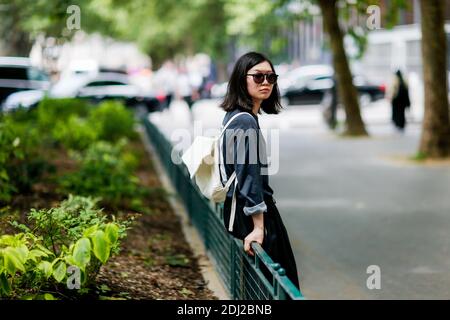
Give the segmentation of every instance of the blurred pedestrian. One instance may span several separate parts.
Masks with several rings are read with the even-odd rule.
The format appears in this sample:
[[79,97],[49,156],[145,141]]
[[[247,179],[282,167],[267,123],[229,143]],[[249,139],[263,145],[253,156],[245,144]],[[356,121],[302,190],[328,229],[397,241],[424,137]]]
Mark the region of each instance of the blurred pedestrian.
[[193,103],[192,96],[192,89],[190,81],[189,75],[185,67],[180,67],[178,71],[177,79],[176,84],[176,90],[177,98],[185,101],[189,108],[189,111],[191,108]]
[[322,102],[323,112],[323,116],[326,123],[330,129],[334,130],[337,125],[337,111],[338,105],[337,84],[336,79],[334,76],[332,79],[332,84],[329,89],[325,91],[324,96]]
[[408,85],[404,79],[401,70],[396,70],[392,83],[387,95],[391,101],[392,111],[392,120],[394,124],[398,130],[403,132],[406,125],[405,110],[410,107],[410,102]]
[[[244,249],[247,254],[254,255],[251,243],[257,241],[273,260],[284,268],[289,279],[299,288],[299,284],[296,264],[287,232],[273,198],[273,191],[269,185],[267,159],[265,142],[260,130],[258,116],[262,110],[269,114],[276,114],[281,110],[280,96],[273,64],[262,54],[251,52],[239,58],[233,69],[226,94],[221,106],[226,112],[223,122],[223,126],[231,120],[221,140],[223,161],[220,166],[220,174],[222,183],[226,183],[235,173],[236,178],[230,186],[224,206],[224,223],[229,233],[244,242]],[[245,113],[233,119],[238,113]],[[270,278],[270,273],[265,275]]]

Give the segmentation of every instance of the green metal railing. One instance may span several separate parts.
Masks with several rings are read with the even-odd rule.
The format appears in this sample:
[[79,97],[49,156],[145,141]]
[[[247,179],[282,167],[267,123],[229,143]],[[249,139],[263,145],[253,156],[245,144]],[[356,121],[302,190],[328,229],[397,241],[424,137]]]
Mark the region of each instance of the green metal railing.
[[231,298],[242,300],[268,300],[303,299],[302,294],[287,277],[283,268],[272,260],[259,244],[252,243],[255,254],[253,258],[245,254],[242,242],[235,239],[227,232],[223,224],[223,204],[214,206],[198,190],[196,185],[190,178],[187,168],[182,164],[177,164],[172,161],[172,145],[156,126],[144,117],[143,122],[148,136],[178,194],[185,206],[192,222],[201,235],[210,258],[214,261],[219,274]]

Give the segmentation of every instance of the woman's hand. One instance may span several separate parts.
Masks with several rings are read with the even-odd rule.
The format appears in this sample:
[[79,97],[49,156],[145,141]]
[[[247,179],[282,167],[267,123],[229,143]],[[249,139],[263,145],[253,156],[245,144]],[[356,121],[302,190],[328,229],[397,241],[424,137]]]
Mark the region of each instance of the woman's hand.
[[255,226],[252,232],[247,235],[247,236],[244,240],[244,249],[246,253],[254,257],[254,253],[252,247],[251,249],[251,244],[252,242],[256,242],[262,245],[264,237],[264,228],[263,228],[259,226]]

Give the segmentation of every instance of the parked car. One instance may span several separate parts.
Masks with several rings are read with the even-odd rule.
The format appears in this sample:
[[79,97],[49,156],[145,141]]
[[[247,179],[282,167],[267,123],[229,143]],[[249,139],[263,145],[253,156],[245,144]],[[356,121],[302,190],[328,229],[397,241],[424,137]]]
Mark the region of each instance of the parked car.
[[152,92],[144,92],[139,86],[130,83],[128,76],[126,74],[114,72],[100,72],[94,76],[90,74],[76,74],[63,78],[52,86],[48,92],[35,92],[32,94],[17,93],[9,97],[3,105],[6,111],[15,109],[21,106],[26,108],[35,107],[44,96],[53,98],[76,98],[87,99],[94,103],[98,103],[105,100],[122,100],[128,107],[137,107],[142,106],[149,112],[161,110],[164,106],[166,99],[166,95],[156,95]]
[[45,72],[31,65],[29,58],[13,57],[0,57],[0,106],[8,96],[16,92],[28,90],[47,90],[50,85],[49,77]]
[[[311,65],[297,68],[280,77],[279,84],[280,92],[283,99],[290,105],[301,105],[320,104],[324,98],[324,94],[334,85],[333,82],[334,72],[332,67],[327,65]],[[364,105],[377,100],[384,98],[385,90],[385,86],[371,83],[362,75],[355,75],[353,78],[353,83],[357,89],[360,97],[361,104]]]

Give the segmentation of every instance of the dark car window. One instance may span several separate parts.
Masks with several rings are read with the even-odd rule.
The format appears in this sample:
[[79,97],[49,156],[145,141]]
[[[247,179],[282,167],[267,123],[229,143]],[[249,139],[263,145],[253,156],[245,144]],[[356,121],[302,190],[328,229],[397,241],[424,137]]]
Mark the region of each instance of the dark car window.
[[332,79],[332,77],[330,76],[317,76],[319,77],[315,77],[314,80],[325,80]]
[[125,83],[117,81],[95,81],[87,84],[86,87],[106,86],[122,85],[126,85]]
[[28,80],[27,68],[23,67],[22,67],[1,66],[0,67],[0,79],[5,79],[24,80]]

